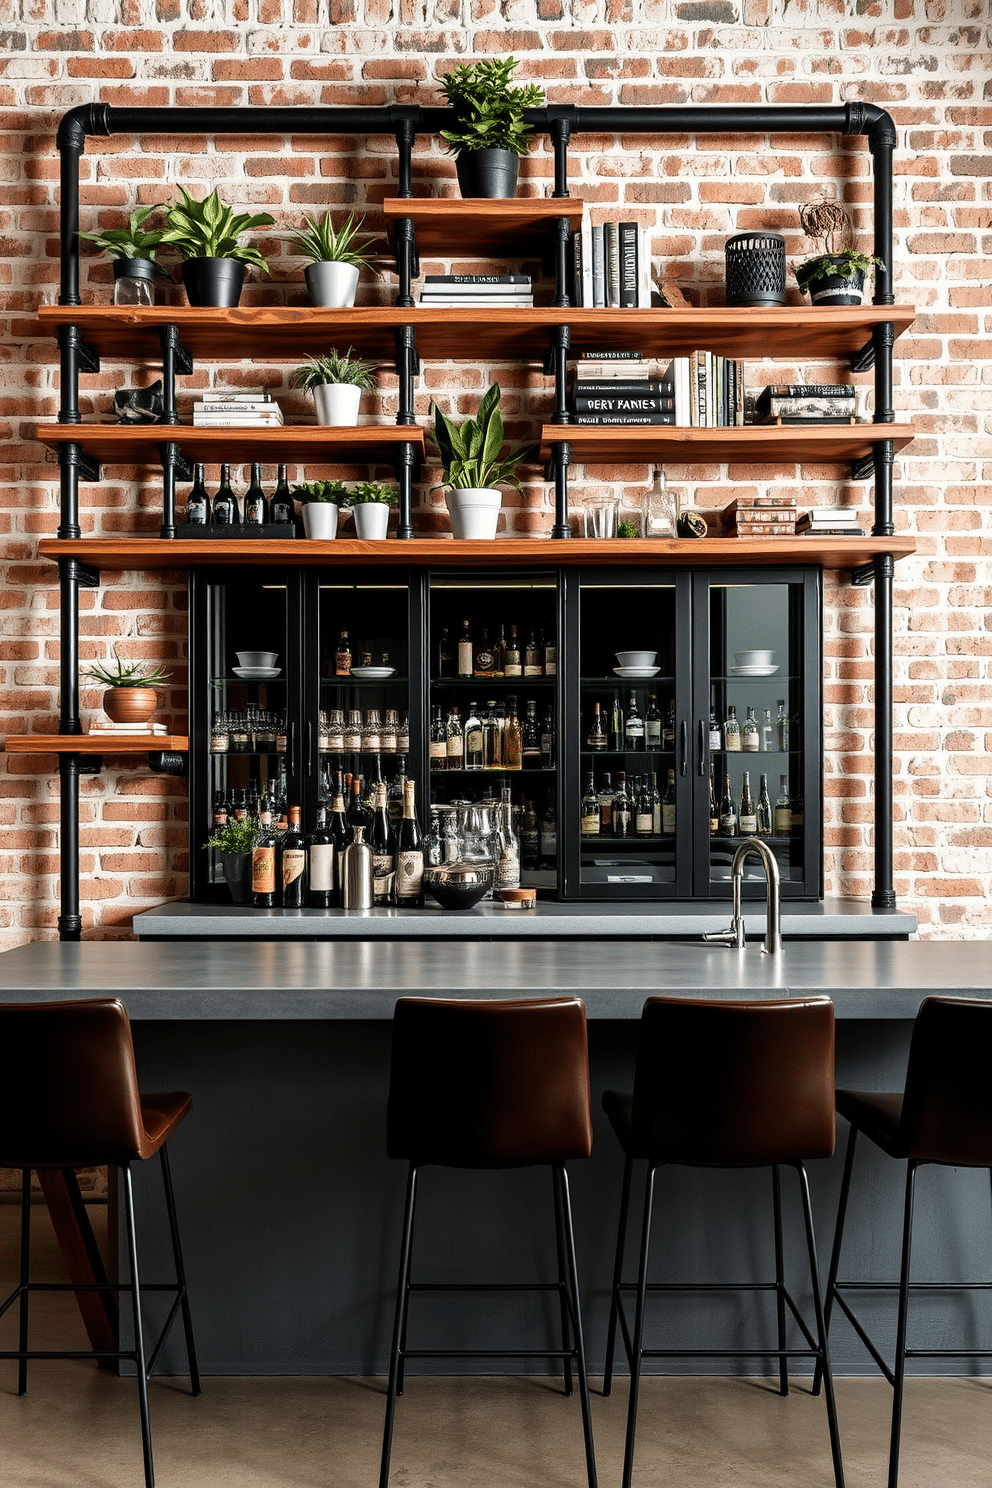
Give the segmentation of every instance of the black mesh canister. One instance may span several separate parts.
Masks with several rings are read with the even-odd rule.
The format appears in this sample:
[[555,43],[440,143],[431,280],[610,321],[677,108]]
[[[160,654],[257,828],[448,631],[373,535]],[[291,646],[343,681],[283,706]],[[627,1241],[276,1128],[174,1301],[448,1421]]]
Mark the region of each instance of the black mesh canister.
[[728,306],[772,306],[785,304],[786,261],[784,237],[778,233],[766,231],[742,233],[728,239],[725,249],[726,261],[726,302]]

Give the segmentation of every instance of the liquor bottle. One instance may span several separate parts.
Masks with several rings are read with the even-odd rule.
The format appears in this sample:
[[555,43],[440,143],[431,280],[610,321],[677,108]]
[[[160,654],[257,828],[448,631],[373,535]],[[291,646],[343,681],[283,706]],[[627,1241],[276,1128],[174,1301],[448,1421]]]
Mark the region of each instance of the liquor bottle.
[[494,853],[495,869],[494,889],[500,890],[520,887],[521,867],[521,848],[513,823],[513,814],[510,787],[503,787],[501,791],[501,802],[499,810]]
[[523,675],[532,677],[543,675],[543,650],[538,644],[534,629],[531,627],[524,655]]
[[447,678],[454,675],[454,655],[448,627],[444,625],[438,642],[435,662],[437,678]]
[[773,818],[774,835],[779,836],[789,836],[792,828],[792,809],[788,786],[788,775],[783,773],[780,777],[780,793],[774,805]]
[[612,804],[611,819],[611,828],[614,837],[625,838],[632,834],[633,827],[632,804],[627,790],[625,772],[619,770],[617,778],[617,785]]
[[527,798],[521,821],[520,839],[522,868],[532,871],[537,870],[539,859],[539,829],[537,816],[532,799]]
[[214,795],[214,801],[212,813],[212,824],[215,828],[225,826],[228,818],[228,812],[226,794],[225,790],[217,790]]
[[372,854],[373,906],[388,907],[393,903],[395,888],[395,858],[396,846],[394,829],[388,813],[386,787],[384,782],[379,782],[377,789],[369,838]]
[[313,908],[332,908],[336,901],[336,884],[335,843],[334,836],[327,823],[325,809],[321,806],[318,810],[316,828],[309,838],[308,858],[309,902]]
[[758,836],[767,837],[772,834],[772,807],[768,790],[768,777],[763,772],[760,776],[759,789],[759,795],[756,810],[757,824],[756,831]]
[[505,677],[519,677],[523,675],[523,658],[516,625],[511,623],[509,639],[506,644],[503,661],[503,671]]
[[204,464],[198,464],[195,468],[195,478],[187,499],[185,517],[187,524],[200,526],[208,524],[210,517],[210,505],[204,479]]
[[398,713],[396,709],[385,709],[385,721],[382,726],[381,737],[381,748],[383,753],[390,754],[395,754],[397,750]]
[[582,798],[580,816],[580,834],[584,837],[598,836],[600,832],[601,818],[599,797],[596,792],[594,772],[590,771],[587,775],[585,791]]
[[674,835],[676,830],[676,797],[675,774],[674,768],[667,771],[667,784],[662,803],[662,834],[667,835]]
[[494,642],[494,667],[493,676],[502,677],[505,671],[506,637],[506,628],[505,623],[501,621],[498,634]]
[[473,674],[473,645],[469,619],[464,619],[462,633],[457,642],[456,665],[456,676],[470,678]]
[[645,748],[649,751],[659,751],[662,746],[662,726],[661,715],[657,705],[656,695],[651,694],[649,698],[648,704],[644,717],[644,738]]
[[771,709],[765,708],[763,715],[763,719],[761,727],[761,752],[770,752],[776,750],[777,732],[771,718]]
[[637,783],[634,798],[634,830],[636,836],[651,836],[653,828],[653,817],[652,804],[647,776],[641,776]]
[[723,726],[723,749],[727,752],[741,752],[741,733],[740,726],[736,717],[736,710],[734,705],[729,705],[727,718]]
[[357,709],[350,709],[343,732],[344,751],[350,753],[357,753],[361,750],[363,730],[361,711]]
[[429,746],[430,770],[434,772],[447,769],[447,732],[440,705],[435,705],[433,709],[433,718],[430,729]]
[[240,508],[230,482],[230,464],[222,464],[220,485],[213,499],[210,518],[215,525],[240,525]]
[[354,775],[351,781],[350,797],[346,813],[346,818],[349,825],[353,830],[357,826],[362,826],[366,831],[370,823],[370,814],[364,803],[362,795],[363,782],[361,775]]
[[540,738],[540,760],[541,768],[545,770],[555,769],[556,759],[556,733],[553,703],[549,701],[546,707],[541,725]]
[[760,745],[760,733],[753,706],[747,706],[746,717],[742,730],[741,745],[743,752],[758,752]]
[[397,752],[404,755],[408,755],[410,746],[409,723],[409,717],[408,712],[404,711],[397,727],[396,742]]
[[503,730],[502,749],[502,769],[515,771],[522,769],[522,729],[517,708],[517,700],[515,695],[508,695],[506,702],[506,717]]
[[273,822],[273,811],[272,802],[268,795],[264,795],[259,799],[258,806],[258,815],[261,825],[266,828],[271,826]]
[[711,837],[717,835],[719,828],[719,812],[716,797],[713,767],[711,763],[709,774],[709,828]]
[[484,765],[483,733],[482,722],[478,714],[476,701],[470,701],[464,731],[464,769],[469,770],[481,770]]
[[389,816],[395,827],[402,815],[404,789],[407,778],[406,770],[407,762],[405,754],[400,754],[397,758],[397,771],[388,787],[387,798],[387,805]]
[[276,867],[277,851],[277,835],[270,824],[257,837],[252,850],[252,897],[254,906],[258,908],[274,908],[278,903]]
[[663,822],[663,803],[661,794],[658,788],[656,772],[651,772],[650,785],[652,812],[652,829],[653,835],[661,835]]
[[300,806],[290,805],[288,811],[288,829],[282,840],[280,854],[281,905],[286,908],[303,908],[307,901],[307,861],[306,842],[300,827]]
[[398,907],[420,907],[424,904],[423,877],[424,858],[422,833],[415,811],[415,783],[407,779],[404,790],[403,815],[400,822],[397,838],[396,859],[396,903]]
[[732,793],[730,777],[727,773],[724,777],[723,797],[720,804],[719,817],[719,835],[723,837],[733,837],[737,835],[737,810]]
[[380,714],[378,709],[373,708],[366,711],[362,732],[362,752],[374,754],[377,759],[377,768],[381,773],[381,763],[378,759],[382,746],[382,726]]
[[473,662],[472,675],[479,677],[490,677],[494,675],[495,669],[495,648],[489,636],[488,627],[483,627],[478,641],[473,648]]
[[234,791],[233,816],[235,821],[243,821],[247,816],[247,792],[243,789],[237,789]]
[[638,710],[636,692],[631,692],[626,718],[624,734],[624,746],[627,751],[640,751],[644,749],[645,729],[644,721]]
[[612,830],[612,804],[614,795],[610,772],[605,772],[598,795],[600,810],[600,829],[602,834],[609,834]]
[[586,740],[586,747],[590,750],[600,752],[606,751],[607,745],[607,735],[601,712],[600,702],[596,701],[593,706],[593,717]]
[[801,793],[798,789],[792,796],[791,805],[791,834],[795,837],[802,836],[804,825],[804,801]]
[[554,792],[549,790],[546,794],[546,805],[539,824],[539,866],[546,870],[555,870],[557,866],[557,834],[556,813]]
[[757,822],[756,807],[751,792],[749,771],[745,771],[743,775],[743,782],[738,826],[739,836],[754,836],[757,832]]
[[459,770],[463,768],[464,762],[464,738],[459,706],[453,704],[450,708],[445,727],[446,764],[449,770]]
[[270,521],[274,524],[278,523],[291,524],[295,522],[295,506],[290,490],[287,477],[287,465],[278,465],[277,484],[271,500],[269,515]]
[[784,700],[780,698],[777,702],[777,717],[776,722],[778,738],[778,749],[782,752],[788,752],[790,745],[790,739],[789,720]]
[[675,701],[673,696],[669,701],[667,708],[662,732],[661,745],[665,751],[674,751],[675,745]]
[[351,675],[352,653],[348,630],[342,629],[335,651],[335,675],[340,676],[347,676]]
[[527,702],[523,728],[522,742],[523,762],[525,766],[536,767],[540,764],[541,748],[541,734],[536,711],[537,705],[535,700],[531,699]]
[[254,462],[251,466],[251,477],[249,486],[244,497],[244,521],[246,525],[264,525],[270,522],[269,502],[261,483],[261,465]]
[[625,732],[624,715],[619,692],[614,692],[608,736],[609,750],[613,752],[623,752],[625,745]]
[[709,748],[711,752],[718,751],[722,748],[722,738],[720,726],[716,716],[715,708],[711,708],[709,723]]
[[544,644],[543,666],[544,676],[557,676],[557,648],[555,635],[552,631]]
[[483,753],[483,767],[492,770],[502,768],[502,749],[503,719],[502,712],[495,700],[489,699],[482,717]]

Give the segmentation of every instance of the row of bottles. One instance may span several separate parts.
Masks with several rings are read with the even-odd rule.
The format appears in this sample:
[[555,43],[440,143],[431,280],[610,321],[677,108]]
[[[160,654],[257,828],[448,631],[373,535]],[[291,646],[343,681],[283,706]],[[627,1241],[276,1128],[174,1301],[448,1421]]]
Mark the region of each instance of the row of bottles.
[[211,754],[246,753],[284,753],[287,746],[287,725],[285,711],[274,711],[250,707],[243,710],[224,710],[216,713],[211,727],[210,750]]
[[670,750],[674,748],[675,721],[675,699],[670,699],[664,720],[658,706],[656,694],[649,694],[644,714],[640,711],[636,691],[631,691],[625,709],[619,693],[615,693],[609,716],[605,716],[600,702],[593,703],[593,712],[585,740],[585,747],[592,752],[629,752]]
[[290,492],[285,465],[279,465],[277,484],[271,497],[266,494],[261,481],[261,465],[257,463],[251,465],[250,484],[240,501],[231,484],[229,464],[221,464],[220,485],[212,499],[208,494],[204,476],[205,468],[203,464],[196,465],[194,481],[186,503],[186,522],[190,525],[266,525],[274,523],[291,524],[295,521],[295,506]]
[[348,629],[342,629],[335,647],[334,660],[334,675],[339,678],[351,677],[354,668],[367,668],[374,665],[383,668],[391,668],[389,652],[385,650],[375,651],[364,644],[353,647]]
[[536,700],[528,700],[523,721],[519,718],[516,695],[507,695],[504,704],[490,699],[481,710],[475,701],[469,701],[466,719],[462,720],[459,705],[450,705],[446,718],[440,705],[434,706],[429,738],[429,758],[432,773],[447,770],[501,770],[512,771],[528,768],[555,769],[556,732],[554,706],[549,700],[539,723]]
[[471,621],[464,619],[461,634],[453,641],[447,626],[442,627],[433,658],[435,676],[439,678],[506,677],[551,677],[557,675],[557,649],[554,636],[541,628],[530,628],[526,644],[519,635],[517,625],[501,623],[496,633],[491,636],[488,626],[483,626],[474,636]]
[[318,746],[321,753],[359,753],[408,754],[410,745],[409,717],[407,712],[389,708],[382,711],[374,708],[364,712],[360,709],[332,709],[319,711]]
[[712,752],[788,752],[790,747],[790,722],[784,699],[778,699],[777,714],[773,721],[770,707],[764,709],[762,722],[757,720],[754,706],[747,706],[743,724],[738,720],[735,705],[728,705],[726,718],[722,724],[717,720],[715,711],[711,711],[709,726],[709,747]]
[[714,774],[710,770],[710,800],[709,815],[711,836],[724,837],[770,836],[783,837],[802,835],[804,816],[803,800],[799,793],[790,796],[788,775],[782,774],[780,778],[780,792],[773,805],[769,794],[767,774],[761,773],[757,797],[752,792],[749,770],[744,772],[739,803],[734,799],[730,775],[724,775],[723,791],[718,803],[715,789]]
[[580,832],[583,839],[601,836],[620,838],[674,836],[676,828],[676,794],[674,770],[668,770],[664,795],[659,791],[656,772],[635,776],[628,787],[625,771],[618,771],[616,787],[612,785],[611,774],[605,773],[597,789],[594,772],[588,772],[581,805]]

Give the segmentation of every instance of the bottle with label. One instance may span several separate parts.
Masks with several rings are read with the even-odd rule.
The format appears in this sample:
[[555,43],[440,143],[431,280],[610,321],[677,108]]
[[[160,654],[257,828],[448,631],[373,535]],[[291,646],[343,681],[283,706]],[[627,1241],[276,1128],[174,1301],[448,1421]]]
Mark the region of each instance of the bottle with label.
[[372,854],[373,906],[388,907],[393,903],[395,884],[395,853],[396,849],[394,829],[388,813],[386,787],[384,782],[379,782],[377,789],[369,838]]
[[537,705],[535,700],[531,699],[527,702],[522,735],[523,762],[526,767],[536,767],[540,764],[541,748],[541,733],[536,711]]
[[457,642],[456,663],[456,676],[470,678],[473,674],[474,651],[469,619],[463,620],[462,632]]
[[288,482],[286,465],[278,465],[277,485],[271,500],[269,516],[273,524],[279,523],[292,524],[295,520],[295,507]]
[[790,733],[789,720],[784,699],[778,699],[777,704],[777,713],[776,724],[778,739],[778,751],[787,752],[790,747]]
[[300,827],[300,806],[291,804],[288,809],[288,827],[281,844],[280,863],[281,905],[286,908],[303,908],[307,901],[307,845]]
[[348,629],[342,629],[335,651],[335,675],[340,676],[347,676],[351,675],[352,659],[352,652]]
[[715,708],[711,708],[709,723],[709,749],[711,753],[721,750],[722,745],[722,738],[720,726],[716,716]]
[[319,807],[317,817],[317,825],[309,840],[308,858],[309,902],[313,908],[332,908],[336,901],[336,873],[334,836],[327,824],[325,808]]
[[365,805],[362,794],[363,782],[361,775],[354,775],[350,784],[350,796],[346,813],[346,818],[351,829],[361,825],[366,831],[370,823],[370,814]]
[[195,468],[194,482],[187,498],[185,517],[187,524],[199,526],[208,524],[210,517],[210,505],[204,478],[204,464],[198,464]]
[[760,733],[753,706],[747,706],[746,716],[742,731],[741,745],[744,752],[758,752],[760,745]]
[[802,836],[804,825],[804,803],[801,791],[797,790],[793,795],[791,801],[791,835],[795,837]]
[[259,799],[258,804],[258,815],[261,825],[266,828],[271,827],[273,823],[274,817],[272,802],[268,795],[263,794]]
[[738,826],[739,836],[754,836],[757,832],[757,817],[756,806],[751,793],[749,771],[744,771]]
[[495,869],[494,889],[500,890],[520,887],[521,869],[521,848],[513,823],[513,814],[510,787],[502,787],[494,853]]
[[421,907],[424,902],[423,877],[424,859],[422,834],[415,810],[415,783],[407,779],[404,789],[403,815],[400,821],[397,837],[396,862],[396,903],[398,907]]
[[661,741],[662,749],[666,751],[674,751],[675,745],[675,701],[673,696],[668,703],[662,733]]
[[489,636],[488,627],[483,627],[480,636],[473,649],[473,675],[477,677],[492,677],[495,672],[495,647]]
[[523,655],[516,625],[511,624],[509,638],[506,643],[503,660],[503,672],[505,677],[519,677],[523,675]]
[[440,705],[435,705],[433,709],[433,717],[430,729],[429,746],[430,770],[434,772],[447,769],[447,732]]
[[270,823],[257,837],[252,850],[252,896],[254,906],[258,908],[274,908],[279,903],[277,888],[277,848],[278,838]]
[[534,677],[543,675],[543,649],[538,643],[534,629],[531,627],[524,655],[524,677]]
[[254,462],[251,466],[251,479],[244,498],[244,521],[246,525],[267,525],[270,520],[269,502],[261,483],[261,465]]
[[539,825],[539,866],[546,870],[555,870],[557,866],[557,830],[555,799],[553,791],[547,791],[546,796],[546,806]]
[[363,729],[361,713],[360,709],[350,709],[343,733],[344,751],[352,753],[356,753],[361,750]]
[[662,725],[661,714],[657,704],[656,695],[649,695],[648,705],[644,717],[644,736],[645,748],[649,751],[659,751],[662,746]]
[[396,773],[388,787],[387,796],[387,805],[389,816],[395,827],[398,823],[402,815],[403,797],[407,776],[407,762],[405,754],[400,754],[397,759],[397,768]]
[[476,701],[470,701],[464,731],[464,769],[469,770],[481,770],[484,766],[484,751],[482,722],[477,710]]
[[788,775],[783,773],[780,777],[780,793],[774,804],[773,815],[773,822],[774,836],[789,836],[792,829],[792,808],[788,785]]
[[409,723],[409,717],[408,712],[404,711],[398,725],[396,737],[397,742],[396,746],[398,752],[404,755],[408,754],[410,746]]
[[447,678],[454,675],[455,667],[455,659],[448,626],[443,626],[438,643],[435,662],[437,678]]
[[598,794],[600,809],[600,829],[602,834],[608,834],[612,832],[612,804],[614,794],[610,772],[605,772]]
[[594,772],[589,771],[586,778],[586,786],[581,802],[580,825],[580,834],[584,837],[599,836],[601,820],[599,799],[595,787]]
[[489,770],[502,768],[502,739],[504,718],[502,710],[493,699],[489,699],[482,717],[483,751],[483,767]]
[[613,836],[623,838],[631,836],[633,829],[633,818],[632,803],[627,790],[625,771],[618,771],[617,784],[612,804],[611,817],[611,828]]
[[459,770],[463,768],[464,760],[464,738],[459,707],[453,704],[450,708],[445,727],[446,764],[449,770]]
[[619,692],[615,692],[613,699],[608,734],[609,751],[618,753],[623,752],[625,745],[625,726],[624,715]]
[[727,718],[723,726],[723,749],[727,752],[741,752],[741,734],[740,725],[736,716],[736,709],[734,705],[729,705]]
[[631,692],[627,712],[625,727],[625,741],[624,746],[627,752],[644,750],[645,730],[644,720],[639,713],[636,692]]
[[217,790],[215,794],[212,815],[212,825],[217,828],[227,825],[228,810],[225,790]]
[[765,837],[772,835],[772,828],[773,822],[771,802],[768,789],[768,779],[767,774],[762,773],[760,777],[758,801],[756,809],[757,825],[756,830],[758,836]]
[[650,785],[652,812],[652,829],[653,835],[661,835],[663,820],[663,807],[662,796],[658,788],[656,772],[652,772],[650,778]]
[[539,829],[538,820],[533,801],[527,798],[521,821],[520,838],[521,850],[521,861],[523,869],[533,871],[537,869],[539,860]]
[[499,677],[504,676],[506,645],[506,628],[505,623],[501,622],[499,628],[498,634],[494,642],[494,668],[493,675]]
[[665,792],[662,802],[662,834],[673,836],[676,830],[676,794],[675,773],[674,769],[669,769],[667,773],[667,783]]
[[763,720],[761,726],[761,752],[770,752],[776,750],[777,738],[777,730],[772,721],[770,708],[765,708],[763,715]]
[[508,695],[506,702],[506,715],[503,732],[502,747],[502,768],[506,770],[520,770],[522,766],[522,728],[517,709],[517,700],[515,695]]
[[239,504],[230,482],[230,464],[222,464],[221,471],[220,485],[213,499],[210,518],[215,525],[239,525],[241,520]]
[[555,719],[553,703],[549,701],[546,707],[541,725],[540,738],[540,760],[541,768],[545,770],[555,769],[556,759],[556,738]]
[[602,717],[600,704],[597,700],[593,705],[593,716],[586,739],[586,745],[587,749],[598,752],[605,752],[607,748],[607,735],[605,725]]
[[382,747],[382,725],[379,709],[371,708],[366,713],[362,731],[362,748],[363,752],[379,755]]
[[637,782],[634,797],[634,830],[636,836],[651,836],[653,831],[653,816],[651,796],[647,776],[641,776]]
[[545,676],[557,676],[557,648],[555,636],[553,630],[544,642],[543,655],[543,670]]
[[709,774],[709,829],[711,837],[717,835],[719,828],[719,813],[715,790],[714,769],[711,763]]
[[382,726],[381,737],[381,748],[383,753],[395,754],[397,749],[398,714],[396,709],[385,709],[385,721]]
[[719,836],[724,837],[735,837],[737,833],[737,826],[738,822],[736,805],[732,793],[730,775],[725,773],[723,792],[719,810]]

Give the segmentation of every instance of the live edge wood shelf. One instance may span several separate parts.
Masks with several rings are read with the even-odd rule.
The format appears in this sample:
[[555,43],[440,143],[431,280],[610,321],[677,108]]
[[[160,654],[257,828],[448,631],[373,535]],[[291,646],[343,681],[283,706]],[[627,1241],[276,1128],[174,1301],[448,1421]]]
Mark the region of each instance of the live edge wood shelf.
[[161,752],[189,752],[189,737],[166,734],[126,735],[100,731],[86,734],[20,735],[7,736],[4,747],[7,754],[38,754],[45,753],[91,755],[146,755]]
[[162,445],[171,443],[195,462],[218,463],[231,458],[232,443],[237,446],[239,460],[275,463],[306,462],[308,466],[362,463],[391,463],[399,445],[413,445],[417,458],[424,458],[424,433],[421,428],[391,424],[361,425],[349,429],[304,424],[259,428],[196,428],[189,424],[138,426],[119,424],[44,424],[37,429],[37,439],[53,450],[71,444],[102,463],[135,465],[160,463]]

